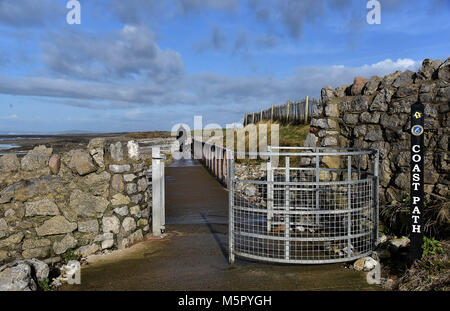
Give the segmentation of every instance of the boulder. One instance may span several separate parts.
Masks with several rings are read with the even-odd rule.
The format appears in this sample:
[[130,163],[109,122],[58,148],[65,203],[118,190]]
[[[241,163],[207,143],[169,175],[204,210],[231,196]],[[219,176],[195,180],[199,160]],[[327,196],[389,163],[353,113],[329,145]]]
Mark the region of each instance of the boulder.
[[25,206],[25,216],[27,217],[40,216],[55,216],[60,214],[58,207],[55,203],[46,198],[45,199],[33,202],[27,202]]
[[108,233],[111,232],[117,234],[119,233],[120,229],[120,223],[119,219],[115,216],[111,216],[107,217],[103,217],[102,224],[103,224],[102,227],[104,233]]
[[18,201],[24,202],[38,195],[42,196],[46,195],[51,192],[56,191],[63,191],[63,186],[60,177],[56,176],[43,176],[45,177],[31,179],[30,181],[23,182],[11,185],[3,189],[0,193],[0,204],[6,203],[10,202],[13,198]]
[[95,138],[90,141],[88,145],[88,149],[90,154],[93,158],[96,163],[100,168],[104,168],[105,167],[104,160],[104,148],[105,140],[102,138]]
[[48,166],[49,160],[53,151],[53,148],[47,148],[43,145],[39,146],[30,151],[22,158],[21,163],[22,170],[29,171],[33,171],[37,170],[42,169]]
[[70,152],[71,158],[69,163],[69,167],[71,168],[74,173],[78,173],[81,176],[83,176],[93,172],[96,171],[96,168],[92,161],[92,159],[90,155],[85,152],[81,150],[74,150]]
[[365,95],[370,95],[368,96],[375,94],[375,93],[378,89],[382,80],[380,77],[376,76],[375,76],[368,80],[368,81],[365,85],[362,91],[362,94]]
[[439,80],[444,80],[442,81],[450,82],[450,58],[449,58],[439,67],[438,72],[438,76]]
[[71,249],[77,246],[77,242],[78,242],[71,234],[67,234],[61,241],[55,241],[55,243],[53,245],[53,249],[55,253],[55,254],[59,255],[64,253],[69,249]]
[[38,289],[38,287],[34,280],[42,281],[48,278],[49,274],[49,267],[45,263],[35,259],[28,259],[24,260],[16,260],[0,267],[0,291],[34,291]]
[[406,71],[400,74],[395,80],[392,85],[393,87],[398,88],[402,86],[404,86],[408,84],[412,84],[415,76],[415,73],[409,70],[406,70]]
[[0,157],[0,173],[6,173],[15,172],[19,170],[20,168],[20,163],[15,153],[9,153],[11,154],[7,154]]
[[422,67],[418,70],[417,74],[417,78],[420,80],[427,80],[432,79],[436,71],[442,63],[442,61],[440,60],[425,59],[422,63]]
[[37,231],[38,236],[45,236],[52,235],[69,233],[74,231],[77,227],[77,223],[72,223],[67,220],[62,216],[56,216],[44,222],[40,227],[36,228],[36,233]]
[[350,91],[352,96],[361,95],[363,89],[365,85],[369,80],[365,78],[360,77],[356,77]]
[[50,170],[53,175],[57,175],[59,173],[61,165],[61,157],[62,156],[54,154],[56,155],[52,155],[49,160],[49,166]]
[[71,210],[77,214],[78,216],[87,218],[92,217],[96,217],[98,213],[103,213],[109,205],[109,201],[102,197],[92,195],[88,193],[83,192],[77,189],[77,190],[73,191],[70,197],[70,201],[69,205]]

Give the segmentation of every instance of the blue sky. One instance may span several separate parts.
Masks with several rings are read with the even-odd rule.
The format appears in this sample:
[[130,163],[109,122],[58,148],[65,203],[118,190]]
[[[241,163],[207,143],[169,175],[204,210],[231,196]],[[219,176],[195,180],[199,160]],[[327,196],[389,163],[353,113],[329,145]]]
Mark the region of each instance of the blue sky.
[[327,85],[337,86],[350,83],[355,76],[385,75],[396,70],[416,70],[424,58],[445,59],[450,56],[450,0],[381,0],[381,25],[370,25],[365,21],[368,11],[365,0],[172,0],[163,1],[143,0],[81,0],[81,25],[69,25],[66,21],[66,0],[0,0],[0,133],[54,133],[72,131],[102,132],[168,130],[177,123],[193,124],[194,115],[202,115],[205,123],[227,124],[241,121],[245,112],[258,111],[271,105],[301,99],[306,96],[319,97],[320,89]]

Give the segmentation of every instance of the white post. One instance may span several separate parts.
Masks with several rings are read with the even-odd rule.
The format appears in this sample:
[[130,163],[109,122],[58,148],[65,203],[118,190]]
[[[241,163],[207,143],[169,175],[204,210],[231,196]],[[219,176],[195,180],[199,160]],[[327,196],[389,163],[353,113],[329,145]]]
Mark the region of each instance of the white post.
[[153,147],[152,150],[152,227],[153,235],[160,235],[164,232],[165,228],[165,224],[164,187],[164,162],[161,156],[160,151],[160,147]]
[[[274,202],[274,196],[273,194],[274,190],[272,182],[274,181],[274,175],[272,167],[272,157],[270,154],[267,163],[267,179],[268,183],[267,188],[267,230],[268,234],[271,231],[273,214]],[[268,146],[268,152],[271,153],[272,151],[271,146]]]

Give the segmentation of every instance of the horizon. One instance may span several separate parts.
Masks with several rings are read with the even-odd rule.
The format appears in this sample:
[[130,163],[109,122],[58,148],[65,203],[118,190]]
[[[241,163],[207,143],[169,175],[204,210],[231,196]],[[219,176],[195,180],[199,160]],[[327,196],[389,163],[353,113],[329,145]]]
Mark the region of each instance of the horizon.
[[0,0],[0,109],[0,133],[35,134],[41,135],[77,133],[112,133],[154,131],[169,131],[176,123],[185,123],[192,127],[194,115],[202,115],[204,124],[223,125],[242,121],[245,112],[251,112],[309,97],[319,98],[321,89],[327,85],[335,87],[352,83],[355,77],[383,76],[398,70],[417,70],[425,58],[446,60],[450,55],[450,42],[442,39],[442,34],[450,32],[450,0],[389,0],[381,1],[381,24],[369,24],[366,19],[368,1],[344,0],[293,1],[221,0],[207,1],[185,0],[156,1],[132,0],[125,3],[119,0],[81,1],[81,24],[67,23],[67,0],[17,0],[13,2]]

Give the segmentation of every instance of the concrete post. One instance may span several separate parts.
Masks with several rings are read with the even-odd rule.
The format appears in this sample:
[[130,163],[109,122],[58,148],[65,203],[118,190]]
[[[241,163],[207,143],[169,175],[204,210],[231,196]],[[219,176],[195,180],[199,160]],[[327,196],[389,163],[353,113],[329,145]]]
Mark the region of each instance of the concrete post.
[[164,163],[163,158],[160,153],[160,147],[153,147],[152,150],[152,229],[153,235],[161,235],[165,230],[165,198],[164,167]]

